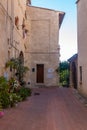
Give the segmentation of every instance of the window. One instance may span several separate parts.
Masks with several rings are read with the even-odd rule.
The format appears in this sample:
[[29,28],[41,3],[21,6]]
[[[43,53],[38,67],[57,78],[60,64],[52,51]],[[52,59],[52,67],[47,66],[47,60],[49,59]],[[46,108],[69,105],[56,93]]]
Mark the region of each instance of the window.
[[17,28],[18,30],[19,28],[19,19],[17,15],[15,18],[15,25]]
[[80,75],[80,84],[82,84],[82,66],[79,67]]
[[8,37],[7,42],[9,46],[10,43],[10,39]]
[[8,60],[10,60],[10,51],[8,51]]
[[35,68],[32,68],[32,72],[35,72]]

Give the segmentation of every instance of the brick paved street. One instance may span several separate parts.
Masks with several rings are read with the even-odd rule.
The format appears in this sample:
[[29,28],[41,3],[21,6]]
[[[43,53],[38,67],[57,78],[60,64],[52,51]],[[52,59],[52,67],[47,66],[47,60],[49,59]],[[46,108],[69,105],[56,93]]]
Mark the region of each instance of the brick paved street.
[[[87,107],[84,106],[84,104],[82,104],[74,94],[71,89],[65,88],[49,88],[51,89],[45,88],[41,88],[34,90],[34,91],[31,97],[26,101],[18,104],[19,105],[15,108],[5,110],[5,114],[4,117],[0,118],[0,130],[87,130]],[[34,92],[38,92],[41,94],[39,95],[34,95]]]

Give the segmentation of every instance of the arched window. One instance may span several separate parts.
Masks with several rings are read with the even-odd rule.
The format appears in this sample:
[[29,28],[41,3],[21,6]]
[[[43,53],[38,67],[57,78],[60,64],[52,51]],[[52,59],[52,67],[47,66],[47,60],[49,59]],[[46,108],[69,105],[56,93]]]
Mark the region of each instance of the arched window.
[[24,65],[24,55],[22,51],[21,51],[19,55],[19,59],[22,65],[23,63]]
[[8,51],[8,60],[10,60],[10,51]]

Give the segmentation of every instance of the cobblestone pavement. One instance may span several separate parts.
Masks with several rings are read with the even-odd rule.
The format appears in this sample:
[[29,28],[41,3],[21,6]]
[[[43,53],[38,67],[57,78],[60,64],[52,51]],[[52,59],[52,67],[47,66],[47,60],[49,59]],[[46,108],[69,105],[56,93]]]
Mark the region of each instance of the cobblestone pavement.
[[[1,118],[0,119],[0,130],[87,130],[87,107],[82,103],[78,99],[73,92],[73,90],[68,88],[41,88],[37,89],[34,89],[33,92],[32,96],[26,101],[21,103],[19,103],[17,107],[5,110],[5,115]],[[35,93],[37,94],[34,94]]]

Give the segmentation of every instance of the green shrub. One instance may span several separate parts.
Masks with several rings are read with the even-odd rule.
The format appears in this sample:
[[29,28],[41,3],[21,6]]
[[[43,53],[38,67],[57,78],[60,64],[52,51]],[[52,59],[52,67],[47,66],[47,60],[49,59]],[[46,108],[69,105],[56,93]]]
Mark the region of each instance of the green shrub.
[[11,78],[8,82],[3,76],[1,77],[0,78],[0,110],[2,108],[6,108],[15,106],[15,104],[21,101],[26,99],[27,97],[31,95],[31,89],[23,87],[21,87],[17,81],[18,80],[16,80],[13,78]]
[[8,94],[9,88],[8,82],[3,76],[1,77],[0,78],[0,101],[3,108],[7,108],[9,106],[10,102],[9,97],[9,92]]
[[15,104],[21,101],[21,99],[20,95],[18,95],[15,93],[10,93],[9,96],[10,101],[10,105],[11,107],[15,106]]
[[20,84],[19,83],[16,79],[12,77],[13,78],[10,78],[9,82],[8,80],[9,86],[9,92],[13,93],[12,92],[14,93],[14,92],[18,91],[19,87],[20,89]]
[[18,58],[14,58],[10,59],[11,60],[6,63],[6,68],[11,67],[14,71],[15,69],[14,73],[15,71],[15,75],[20,83],[21,85],[22,80],[23,82],[24,77],[27,72],[28,70],[29,72],[29,68],[26,66],[24,66],[23,58],[22,60],[20,56]]
[[31,95],[32,92],[30,88],[25,88],[28,92],[28,96],[32,96]]
[[10,106],[10,104],[9,93],[5,91],[1,91],[3,92],[0,92],[0,101],[2,105],[3,108],[6,108]]
[[0,91],[8,91],[9,89],[8,81],[2,76],[1,78],[0,76]]
[[22,87],[21,87],[18,93],[21,97],[23,101],[24,100],[27,98],[27,97],[31,95],[31,89],[26,88]]

